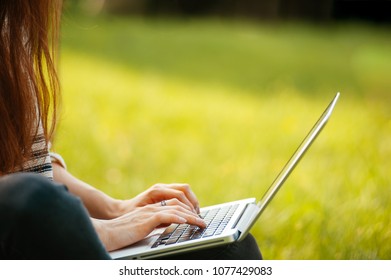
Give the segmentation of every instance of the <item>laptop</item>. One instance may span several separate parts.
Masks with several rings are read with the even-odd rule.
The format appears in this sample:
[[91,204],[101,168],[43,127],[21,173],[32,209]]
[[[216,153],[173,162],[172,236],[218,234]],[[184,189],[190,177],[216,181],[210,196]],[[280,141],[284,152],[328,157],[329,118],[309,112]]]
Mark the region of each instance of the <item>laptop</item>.
[[259,201],[254,198],[243,199],[202,208],[200,210],[200,215],[208,226],[205,228],[199,228],[196,226],[185,224],[172,224],[167,227],[157,229],[142,240],[130,246],[109,253],[113,259],[146,259],[157,258],[178,253],[188,252],[243,240],[263,212],[279,190],[295,167],[326,124],[339,98],[340,94],[338,92],[331,102],[300,145]]

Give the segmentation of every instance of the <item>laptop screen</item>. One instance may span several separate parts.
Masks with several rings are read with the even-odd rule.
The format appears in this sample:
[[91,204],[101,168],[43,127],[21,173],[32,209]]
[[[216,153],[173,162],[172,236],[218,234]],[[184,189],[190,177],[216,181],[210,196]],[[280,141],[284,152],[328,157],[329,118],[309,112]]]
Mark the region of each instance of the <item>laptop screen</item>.
[[258,207],[260,208],[260,214],[263,210],[273,198],[295,167],[300,160],[311,145],[319,134],[323,128],[326,124],[333,110],[338,99],[339,99],[340,93],[338,92],[326,109],[319,119],[315,124],[293,155],[278,175],[266,192],[258,203]]

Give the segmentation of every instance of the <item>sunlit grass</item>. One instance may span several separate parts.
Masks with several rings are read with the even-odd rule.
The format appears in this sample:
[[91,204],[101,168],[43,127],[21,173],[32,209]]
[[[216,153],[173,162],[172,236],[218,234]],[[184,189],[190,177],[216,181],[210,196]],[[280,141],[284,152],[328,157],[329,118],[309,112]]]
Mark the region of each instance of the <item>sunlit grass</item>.
[[[384,39],[382,31],[376,33],[363,27],[348,26],[350,42],[339,28],[329,29],[297,25],[277,28],[204,21],[192,22],[123,20],[101,20],[87,28],[75,27],[71,24],[64,28],[61,74],[64,96],[63,114],[55,148],[65,157],[72,172],[93,185],[116,197],[125,198],[135,195],[154,183],[179,181],[190,183],[204,206],[229,200],[250,197],[260,197],[337,91],[342,91],[341,99],[327,127],[270,205],[252,231],[266,259],[386,259],[391,257],[391,225],[389,215],[391,211],[391,189],[389,177],[391,149],[390,82],[385,76],[390,67],[389,39]],[[366,47],[358,49],[359,42]]]

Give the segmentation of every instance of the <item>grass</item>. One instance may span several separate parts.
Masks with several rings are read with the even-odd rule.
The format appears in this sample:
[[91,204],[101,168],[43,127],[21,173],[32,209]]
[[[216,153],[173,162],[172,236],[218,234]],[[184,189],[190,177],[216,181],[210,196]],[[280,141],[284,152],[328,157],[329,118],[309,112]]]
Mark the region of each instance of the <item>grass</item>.
[[388,76],[391,71],[391,42],[389,28],[359,24],[344,24],[325,26],[313,26],[300,23],[267,24],[211,19],[155,19],[100,17],[89,19],[67,16],[63,24],[61,72],[64,100],[61,124],[58,131],[55,147],[65,158],[72,173],[115,197],[127,198],[135,195],[157,182],[189,182],[204,206],[229,200],[256,196],[260,197],[336,92],[341,91],[341,99],[328,125],[260,219],[252,231],[266,259],[391,259],[391,194],[389,177],[391,149],[391,83]]

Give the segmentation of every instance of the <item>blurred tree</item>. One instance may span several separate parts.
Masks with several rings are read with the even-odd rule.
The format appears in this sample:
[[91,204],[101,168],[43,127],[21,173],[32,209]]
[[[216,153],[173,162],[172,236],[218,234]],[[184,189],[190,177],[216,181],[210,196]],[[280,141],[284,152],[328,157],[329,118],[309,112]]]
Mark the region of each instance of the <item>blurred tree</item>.
[[344,19],[365,20],[369,21],[383,23],[391,23],[391,0],[336,0],[333,9],[333,14],[334,18],[339,19]]
[[296,19],[300,19],[316,21],[326,21],[332,19],[339,19],[350,18],[376,21],[391,22],[391,0],[163,0],[66,0],[65,2],[69,10],[83,10],[91,13],[95,13],[103,7],[108,12],[128,14],[153,15],[193,15],[214,15],[232,17],[249,17],[263,20]]
[[196,15],[214,14],[228,16],[243,16],[264,19],[295,18],[305,18],[317,20],[329,19],[331,16],[333,0],[319,0],[315,1],[311,0],[168,0],[164,1],[158,0],[111,0],[106,2],[106,8],[110,11],[114,12],[144,14],[154,15],[159,14],[173,14]]

